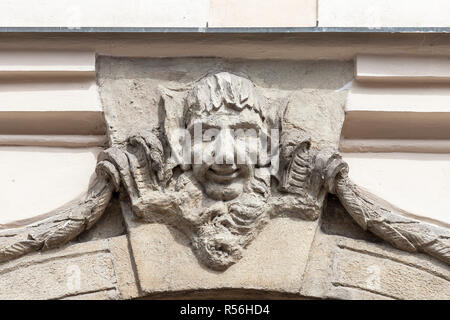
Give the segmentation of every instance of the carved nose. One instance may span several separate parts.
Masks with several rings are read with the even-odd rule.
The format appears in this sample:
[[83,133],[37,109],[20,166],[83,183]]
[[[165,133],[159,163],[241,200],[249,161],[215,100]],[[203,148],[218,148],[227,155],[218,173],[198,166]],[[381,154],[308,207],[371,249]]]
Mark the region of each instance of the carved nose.
[[220,135],[220,139],[217,139],[216,147],[217,151],[218,156],[219,155],[220,159],[223,159],[223,162],[227,164],[234,164],[235,152],[235,143],[234,138],[229,131],[230,130],[223,130]]

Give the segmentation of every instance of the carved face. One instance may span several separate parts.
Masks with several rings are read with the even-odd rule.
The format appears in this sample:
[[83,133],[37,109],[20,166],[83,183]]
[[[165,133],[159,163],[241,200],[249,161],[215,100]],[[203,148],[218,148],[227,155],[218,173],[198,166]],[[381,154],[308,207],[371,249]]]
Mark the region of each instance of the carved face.
[[234,199],[244,192],[254,174],[254,168],[259,148],[259,136],[264,126],[259,114],[248,108],[238,111],[225,107],[223,107],[217,111],[204,117],[193,117],[188,128],[193,138],[192,150],[193,156],[193,172],[195,177],[203,186],[207,195],[212,199],[226,201]]
[[[270,206],[266,205],[271,195],[270,185],[271,177],[270,168],[272,153],[267,148],[272,141],[268,134],[276,122],[269,110],[269,102],[256,86],[249,79],[225,72],[221,72],[206,77],[193,84],[186,93],[182,90],[163,90],[163,99],[165,114],[164,130],[171,149],[171,165],[179,164],[184,173],[178,176],[175,188],[180,188],[183,199],[169,209],[178,215],[172,215],[173,219],[180,218],[183,222],[177,223],[191,238],[191,243],[197,256],[206,265],[216,270],[224,270],[241,258],[244,250],[262,228],[269,218]],[[155,209],[161,211],[166,206],[159,206]]]

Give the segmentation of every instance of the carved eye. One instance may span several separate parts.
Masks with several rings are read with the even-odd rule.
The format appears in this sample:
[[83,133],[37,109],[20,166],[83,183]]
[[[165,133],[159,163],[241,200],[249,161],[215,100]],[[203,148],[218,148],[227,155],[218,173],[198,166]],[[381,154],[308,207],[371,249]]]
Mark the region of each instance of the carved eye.
[[202,132],[202,140],[203,142],[207,142],[214,141],[218,135],[219,134],[219,130],[215,128],[209,128],[207,129],[203,129]]

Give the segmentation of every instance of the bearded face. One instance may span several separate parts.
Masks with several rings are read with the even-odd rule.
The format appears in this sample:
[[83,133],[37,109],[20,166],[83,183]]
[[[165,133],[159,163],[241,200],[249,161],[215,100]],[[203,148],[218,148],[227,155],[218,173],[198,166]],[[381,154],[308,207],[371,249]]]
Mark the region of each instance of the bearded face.
[[263,123],[259,115],[250,109],[238,111],[224,107],[214,113],[203,117],[194,117],[188,126],[192,139],[193,174],[203,187],[206,195],[215,200],[228,201],[236,198],[248,189],[249,181],[254,177],[254,169],[261,146],[258,136],[263,130]]
[[[269,128],[273,128],[275,122],[267,111],[268,103],[257,87],[249,80],[229,73],[219,73],[204,78],[198,82],[185,94],[181,91],[171,91],[164,94],[165,120],[165,130],[175,161],[183,171],[176,184],[181,192],[182,200],[176,201],[172,212],[177,212],[172,223],[180,228],[191,237],[191,243],[198,258],[206,265],[215,270],[224,270],[239,260],[248,244],[253,240],[269,218],[267,202],[270,196],[270,185],[271,177],[269,167],[272,155],[268,158]],[[160,211],[166,207],[158,206],[155,210]],[[170,199],[176,199],[176,192]]]

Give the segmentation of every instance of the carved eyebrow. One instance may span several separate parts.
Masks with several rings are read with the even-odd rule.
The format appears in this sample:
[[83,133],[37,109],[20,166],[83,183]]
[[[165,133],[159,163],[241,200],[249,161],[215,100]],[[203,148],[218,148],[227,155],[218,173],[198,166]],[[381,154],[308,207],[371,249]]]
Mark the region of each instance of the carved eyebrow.
[[202,121],[196,121],[187,127],[188,132],[189,131],[193,131],[194,127],[197,125],[201,125],[202,127],[202,129],[207,129],[214,128],[219,129],[221,128],[217,125],[216,125]]
[[259,122],[252,120],[245,120],[247,121],[243,121],[230,125],[230,128],[235,129],[252,129],[261,130],[263,131],[264,129]]
[[206,123],[202,122],[202,129],[220,129],[220,126],[208,123]]
[[261,129],[261,128],[257,123],[251,122],[245,122],[241,123],[238,123],[231,125],[230,124],[230,128],[235,129]]
[[208,123],[201,121],[197,121],[192,124],[186,129],[190,134],[193,139],[194,137],[194,129],[195,125],[201,125],[202,130],[201,134],[203,134],[203,131],[206,130],[211,129],[215,129],[220,130],[220,127],[216,125],[209,123]]

